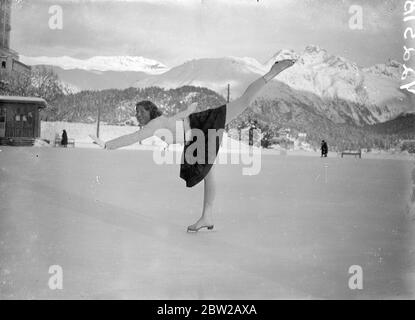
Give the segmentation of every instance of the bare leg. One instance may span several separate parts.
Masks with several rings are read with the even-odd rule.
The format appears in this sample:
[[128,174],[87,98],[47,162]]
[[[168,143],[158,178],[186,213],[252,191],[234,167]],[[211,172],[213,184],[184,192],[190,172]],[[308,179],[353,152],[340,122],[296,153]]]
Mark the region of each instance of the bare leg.
[[213,166],[204,180],[204,199],[202,215],[196,223],[188,227],[188,231],[197,231],[201,228],[205,227],[209,229],[213,229],[213,216],[212,218],[214,201],[216,194],[214,166]]
[[267,74],[250,84],[242,96],[235,100],[227,104],[226,125],[242,113],[245,109],[249,107],[250,105],[255,99],[258,94],[266,84],[280,73],[294,64],[296,60],[282,60],[274,64],[271,69]]

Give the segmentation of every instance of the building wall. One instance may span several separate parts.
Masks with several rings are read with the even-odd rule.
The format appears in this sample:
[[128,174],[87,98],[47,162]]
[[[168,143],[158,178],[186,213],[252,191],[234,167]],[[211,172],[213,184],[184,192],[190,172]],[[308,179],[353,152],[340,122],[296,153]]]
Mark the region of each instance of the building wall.
[[6,56],[0,56],[0,66],[1,70],[5,70],[9,72],[11,72],[13,68],[13,58],[10,56],[4,55]]
[[13,59],[12,62],[12,71],[16,72],[21,73],[29,72],[31,69],[30,67],[24,64],[17,60]]
[[0,54],[0,70],[6,71],[9,73],[13,72],[22,73],[30,72],[31,68],[31,67],[24,64],[12,55],[1,55],[1,51]]
[[10,43],[11,21],[11,0],[1,0],[0,3],[0,47],[7,49],[11,48],[10,47]]

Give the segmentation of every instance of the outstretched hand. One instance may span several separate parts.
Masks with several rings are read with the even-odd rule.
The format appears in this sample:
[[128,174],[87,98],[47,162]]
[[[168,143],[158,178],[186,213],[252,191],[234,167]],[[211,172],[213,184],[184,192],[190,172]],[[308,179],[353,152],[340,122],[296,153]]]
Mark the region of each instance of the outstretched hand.
[[94,142],[96,144],[105,149],[106,149],[106,144],[105,142],[94,135],[90,134],[89,136]]

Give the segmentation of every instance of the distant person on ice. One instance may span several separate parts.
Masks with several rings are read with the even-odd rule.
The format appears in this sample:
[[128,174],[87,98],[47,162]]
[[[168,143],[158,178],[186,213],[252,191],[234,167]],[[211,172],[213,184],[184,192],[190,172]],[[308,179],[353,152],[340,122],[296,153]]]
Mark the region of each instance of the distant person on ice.
[[[94,136],[90,135],[93,140],[102,147],[109,150],[120,148],[143,140],[156,134],[160,134],[159,130],[164,129],[172,133],[173,141],[165,141],[169,143],[184,143],[183,157],[180,172],[180,177],[185,180],[187,187],[193,187],[204,179],[204,200],[202,214],[196,223],[189,226],[187,230],[196,232],[202,228],[212,230],[214,226],[212,217],[215,194],[214,170],[211,170],[219,149],[225,125],[229,123],[243,112],[252,102],[265,85],[280,73],[294,64],[295,60],[288,59],[275,62],[270,71],[249,85],[243,95],[237,99],[226,104],[218,107],[195,113],[195,104],[191,105],[188,109],[171,117],[163,116],[157,106],[148,101],[142,101],[136,105],[136,116],[139,123],[143,126],[139,131],[105,142]],[[187,156],[198,141],[197,137],[192,131],[203,132],[204,137],[203,142],[205,153],[201,156],[203,161],[188,161]],[[208,140],[208,129],[212,129],[216,132],[221,131],[213,137],[217,140]],[[199,149],[197,148],[190,155],[194,157]],[[216,148],[209,147],[209,141],[214,144]],[[197,159],[201,155],[196,155]]]
[[61,142],[61,145],[66,148],[68,144],[68,138],[66,130],[63,130]]
[[321,147],[321,157],[327,157],[328,151],[328,146],[326,141],[324,140],[322,140]]

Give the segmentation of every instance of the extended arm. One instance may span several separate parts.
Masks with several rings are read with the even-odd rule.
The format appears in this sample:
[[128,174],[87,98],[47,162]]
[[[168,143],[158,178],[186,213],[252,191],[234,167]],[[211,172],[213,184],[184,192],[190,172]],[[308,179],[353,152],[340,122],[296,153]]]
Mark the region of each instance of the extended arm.
[[140,130],[126,135],[121,136],[106,142],[105,144],[105,148],[110,150],[115,149],[121,148],[126,146],[131,145],[142,140],[143,139],[139,139],[139,134],[144,132],[141,131],[146,129],[144,128]]
[[121,148],[135,143],[141,141],[154,135],[158,129],[164,129],[175,130],[176,120],[182,119],[188,116],[195,111],[197,107],[197,103],[193,103],[185,110],[169,118],[161,116],[152,120],[140,130],[133,133],[121,136],[109,141],[105,142],[101,140],[94,136],[90,135],[90,136],[97,144],[106,149],[111,150]]
[[167,119],[163,116],[157,118],[152,120],[145,126],[141,129],[133,133],[121,136],[111,140],[104,143],[101,140],[101,143],[95,138],[91,136],[97,143],[107,149],[111,150],[121,148],[135,143],[141,141],[154,135],[154,132],[165,127]]

